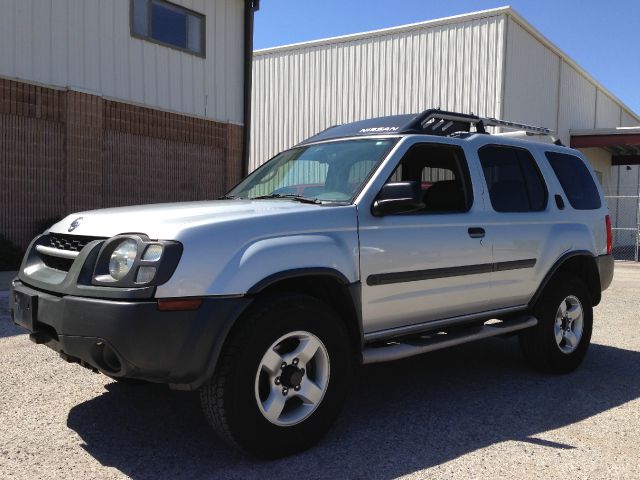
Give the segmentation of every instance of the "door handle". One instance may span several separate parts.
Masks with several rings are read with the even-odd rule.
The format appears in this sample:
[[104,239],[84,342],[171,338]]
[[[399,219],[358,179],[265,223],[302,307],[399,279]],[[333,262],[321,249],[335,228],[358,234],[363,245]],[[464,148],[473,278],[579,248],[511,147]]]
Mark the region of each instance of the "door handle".
[[471,238],[482,238],[484,237],[486,232],[483,228],[477,227],[472,227],[468,229],[468,233]]

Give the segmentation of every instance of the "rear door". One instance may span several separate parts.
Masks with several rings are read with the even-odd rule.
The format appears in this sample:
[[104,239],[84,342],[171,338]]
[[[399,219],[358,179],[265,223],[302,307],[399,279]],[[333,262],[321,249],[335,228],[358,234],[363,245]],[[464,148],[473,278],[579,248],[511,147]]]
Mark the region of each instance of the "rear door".
[[505,145],[486,145],[479,148],[477,152],[485,184],[487,212],[485,219],[488,234],[487,238],[493,246],[494,273],[493,278],[495,300],[500,308],[520,306],[527,303],[539,285],[541,273],[549,265],[543,265],[541,261],[556,218],[554,214],[555,207],[549,200],[549,191],[534,156],[528,149]]
[[[464,149],[460,146],[416,141],[392,163],[385,166],[369,192],[358,202],[364,334],[370,338],[419,329],[427,322],[484,311],[491,307],[491,286],[492,264],[491,245],[483,238],[485,226],[474,220],[482,207],[482,185],[478,167],[469,167]],[[371,205],[385,181],[419,181],[422,185],[425,207],[418,212],[377,217],[371,213]]]

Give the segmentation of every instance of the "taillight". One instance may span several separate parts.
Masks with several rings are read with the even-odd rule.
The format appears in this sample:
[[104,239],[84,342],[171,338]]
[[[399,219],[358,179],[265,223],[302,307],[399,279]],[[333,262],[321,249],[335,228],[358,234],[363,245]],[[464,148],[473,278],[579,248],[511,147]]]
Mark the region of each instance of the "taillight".
[[605,218],[606,225],[607,245],[607,254],[611,254],[613,249],[613,239],[612,228],[611,219],[610,215],[606,215]]

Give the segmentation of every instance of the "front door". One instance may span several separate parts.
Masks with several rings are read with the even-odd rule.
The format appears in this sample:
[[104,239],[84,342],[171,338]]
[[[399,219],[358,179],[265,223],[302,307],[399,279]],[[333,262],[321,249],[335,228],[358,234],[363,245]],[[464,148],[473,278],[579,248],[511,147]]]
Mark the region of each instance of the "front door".
[[364,334],[370,338],[421,328],[421,324],[436,320],[462,316],[491,309],[492,248],[484,236],[484,225],[474,223],[475,213],[482,210],[482,186],[479,168],[469,168],[464,151],[460,146],[436,143],[416,143],[406,151],[388,181],[419,181],[422,187],[424,208],[416,212],[382,216],[372,215],[369,205],[359,205],[361,268]]

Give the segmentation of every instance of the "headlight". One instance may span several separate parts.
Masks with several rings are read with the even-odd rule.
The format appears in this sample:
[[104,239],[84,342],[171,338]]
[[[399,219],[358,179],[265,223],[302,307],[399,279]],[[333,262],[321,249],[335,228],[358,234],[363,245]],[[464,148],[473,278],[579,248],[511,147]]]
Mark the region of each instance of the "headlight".
[[176,241],[162,240],[152,240],[143,234],[128,234],[113,237],[105,241],[97,255],[93,271],[92,284],[98,286],[105,286],[127,288],[136,288],[156,286],[167,282],[175,270],[182,254],[182,244]]
[[109,262],[109,273],[114,280],[118,281],[124,278],[129,272],[133,266],[138,252],[138,246],[136,241],[128,239],[122,242],[118,245],[111,255]]

